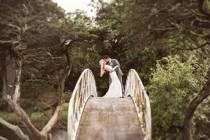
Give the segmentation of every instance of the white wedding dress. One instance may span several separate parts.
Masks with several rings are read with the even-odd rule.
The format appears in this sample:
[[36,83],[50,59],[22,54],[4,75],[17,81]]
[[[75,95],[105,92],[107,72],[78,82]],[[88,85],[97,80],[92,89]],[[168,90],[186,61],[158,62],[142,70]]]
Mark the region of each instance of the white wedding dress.
[[122,90],[121,83],[117,75],[115,70],[109,65],[105,65],[105,67],[104,67],[107,72],[108,70],[111,80],[111,85],[110,83],[109,88],[107,92],[104,97],[122,97]]

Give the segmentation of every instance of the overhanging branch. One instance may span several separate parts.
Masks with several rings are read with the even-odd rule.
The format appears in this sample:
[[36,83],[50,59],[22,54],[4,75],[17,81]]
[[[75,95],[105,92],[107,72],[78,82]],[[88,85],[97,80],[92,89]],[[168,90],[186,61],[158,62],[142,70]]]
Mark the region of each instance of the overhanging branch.
[[5,138],[1,136],[0,136],[0,140],[9,140]]
[[200,46],[190,48],[186,48],[180,49],[178,50],[189,50],[190,51],[204,48],[205,47],[210,44],[210,42],[205,42],[205,43],[200,45]]
[[3,45],[13,45],[19,43],[18,41],[11,40],[3,41],[5,40],[0,40],[0,44]]

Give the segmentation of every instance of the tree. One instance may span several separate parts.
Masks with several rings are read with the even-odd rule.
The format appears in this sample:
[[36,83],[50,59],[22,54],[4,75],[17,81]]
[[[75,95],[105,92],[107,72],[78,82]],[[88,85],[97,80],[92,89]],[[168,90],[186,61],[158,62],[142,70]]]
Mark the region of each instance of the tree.
[[[150,47],[164,46],[165,42],[162,40],[166,40],[173,36],[173,38],[179,35],[183,35],[187,36],[191,38],[196,42],[201,43],[199,46],[203,43],[198,40],[202,40],[200,39],[209,40],[207,31],[209,24],[209,16],[207,11],[208,5],[208,0],[195,0],[191,1],[185,0],[186,1],[180,0],[182,1],[171,0],[167,1],[167,2],[163,0],[159,1],[150,0],[146,2],[141,0],[137,1],[130,1],[126,1],[131,13],[127,14],[127,19],[124,24],[125,30],[130,38],[133,38],[130,42],[133,47],[141,48]],[[208,43],[205,45],[202,46],[205,47]],[[204,43],[205,44],[205,40]]]
[[102,44],[100,44],[104,47],[99,50],[99,52],[102,54],[109,54],[110,56],[114,56],[119,58],[124,58],[124,53],[126,49],[124,39],[125,35],[122,31],[123,26],[122,25],[124,18],[125,20],[126,10],[126,6],[124,2],[125,1],[115,0],[110,3],[108,3],[101,1],[98,2],[98,10],[96,19],[97,33]]
[[195,56],[190,56],[186,61],[182,62],[181,57],[176,55],[177,56],[169,56],[158,61],[157,65],[153,72],[150,80],[150,84],[148,86],[148,90],[150,94],[151,104],[153,111],[153,135],[154,139],[158,138],[163,139],[175,139],[173,138],[181,139],[181,133],[183,129],[184,116],[184,112],[186,104],[192,96],[194,92],[198,92],[200,88],[205,81],[203,75],[205,75],[207,70],[206,64],[199,64]]
[[193,115],[196,110],[196,109],[206,98],[210,96],[210,69],[209,67],[208,76],[207,74],[207,79],[208,79],[206,83],[203,87],[201,91],[200,91],[198,95],[197,94],[189,104],[188,108],[186,109],[184,123],[183,140],[190,140],[194,139],[192,137],[192,121]]
[[[45,125],[41,131],[40,131],[34,126],[29,117],[24,110],[19,104],[19,101],[21,93],[20,89],[22,69],[22,60],[20,56],[16,51],[10,50],[15,56],[9,54],[12,59],[7,60],[6,58],[5,63],[5,70],[3,76],[3,99],[6,100],[9,105],[14,112],[20,119],[22,123],[26,126],[30,133],[34,135],[36,139],[44,140],[51,139],[50,132],[54,125],[57,123],[59,115],[62,110],[63,98],[63,94],[65,82],[66,78],[69,76],[71,68],[71,62],[69,59],[68,53],[66,53],[67,64],[63,71],[64,72],[59,72],[57,84],[58,104],[55,110],[53,115],[46,125]],[[6,64],[12,63],[12,65],[15,65],[15,69],[13,71],[9,71],[10,74],[14,74],[15,76],[10,79],[7,78],[8,73],[7,69],[11,66]],[[9,87],[14,87],[14,90],[9,90],[8,91]],[[14,84],[8,83],[15,80]],[[15,93],[8,93],[10,92],[14,91],[13,92]],[[10,60],[15,60],[13,61]]]
[[[19,102],[21,94],[21,90],[20,90],[23,71],[23,63],[31,63],[30,58],[36,59],[41,57],[40,55],[46,54],[50,55],[51,62],[56,58],[52,51],[50,53],[48,48],[42,48],[42,53],[37,53],[39,47],[32,48],[34,41],[33,37],[36,36],[37,30],[36,29],[39,21],[45,22],[44,24],[40,25],[41,29],[38,30],[38,32],[46,31],[53,28],[55,29],[58,27],[54,27],[47,22],[53,22],[58,23],[59,19],[59,11],[62,16],[62,12],[58,9],[55,13],[52,8],[56,9],[55,5],[50,1],[45,0],[42,4],[39,1],[28,3],[28,1],[18,1],[17,3],[13,3],[1,2],[0,4],[1,10],[6,8],[7,9],[5,18],[0,23],[4,28],[1,28],[1,31],[5,33],[0,35],[1,39],[0,41],[1,49],[0,47],[1,55],[1,68],[2,78],[1,76],[3,86],[2,87],[2,91],[3,99],[7,102],[9,106],[21,121],[21,122],[27,129],[29,133],[33,135],[35,139],[46,140],[51,138],[51,131],[54,126],[57,122],[61,111],[62,111],[63,98],[63,94],[65,82],[70,73],[72,65],[69,55],[68,46],[64,45],[59,46],[59,50],[56,55],[60,55],[63,62],[64,68],[56,69],[54,77],[54,83],[56,87],[57,99],[57,105],[53,114],[50,119],[41,131],[36,128],[25,111],[21,106]],[[1,122],[7,126],[12,129],[14,128],[16,132],[21,139],[28,139],[25,135],[21,133],[20,129],[16,128],[2,120]],[[51,7],[52,12],[40,11],[40,8],[44,5]],[[33,15],[33,12],[37,12],[36,9],[40,12],[40,16],[36,15]],[[48,59],[44,61],[43,60],[42,64],[47,64],[49,59]],[[54,12],[55,16],[51,16],[51,14]],[[1,14],[1,17],[5,16]],[[8,28],[10,30],[4,30]],[[55,32],[49,32],[52,34]],[[10,8],[13,7],[14,9]]]

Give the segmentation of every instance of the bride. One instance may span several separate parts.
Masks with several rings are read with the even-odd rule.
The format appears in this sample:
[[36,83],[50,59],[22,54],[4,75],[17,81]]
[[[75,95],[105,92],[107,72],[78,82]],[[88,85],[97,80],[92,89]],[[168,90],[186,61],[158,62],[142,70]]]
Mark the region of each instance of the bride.
[[100,77],[101,77],[106,73],[104,72],[108,72],[111,79],[111,85],[110,83],[109,88],[107,92],[104,97],[122,97],[122,90],[121,83],[117,75],[115,70],[120,66],[115,66],[113,69],[111,65],[106,64],[106,63],[103,59],[99,61],[99,63],[101,67]]

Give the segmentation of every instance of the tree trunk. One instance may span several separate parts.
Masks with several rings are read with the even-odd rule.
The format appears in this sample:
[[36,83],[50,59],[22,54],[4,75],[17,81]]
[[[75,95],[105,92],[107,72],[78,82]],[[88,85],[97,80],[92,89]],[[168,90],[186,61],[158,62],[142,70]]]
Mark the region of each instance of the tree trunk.
[[[4,71],[3,78],[3,99],[7,102],[9,106],[13,111],[19,118],[23,124],[32,135],[33,133],[34,138],[38,140],[50,140],[52,137],[50,132],[57,122],[61,113],[62,109],[63,99],[63,93],[64,89],[65,81],[69,75],[72,67],[68,55],[66,55],[67,63],[66,67],[62,71],[58,76],[59,77],[58,82],[57,90],[58,96],[58,104],[55,110],[53,115],[46,125],[45,125],[41,131],[40,131],[34,126],[29,117],[22,107],[20,106],[18,102],[21,94],[20,88],[21,80],[22,62],[21,58],[10,55],[10,59],[9,59],[5,62],[11,64],[9,65],[4,65],[7,66]],[[9,73],[8,72],[11,68],[8,66],[12,66],[15,70],[11,70]],[[11,76],[7,76],[7,73],[9,74],[13,76]],[[24,139],[22,140],[26,140],[28,139]],[[12,87],[11,89],[9,88]],[[20,136],[18,135],[21,138]]]
[[196,110],[196,109],[199,105],[201,103],[209,96],[210,96],[210,69],[209,67],[208,76],[208,80],[205,85],[200,92],[190,103],[186,111],[185,116],[184,123],[183,140],[193,140],[192,135],[192,120],[194,113]]

